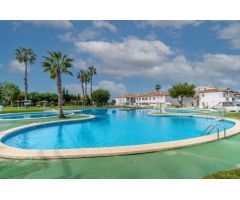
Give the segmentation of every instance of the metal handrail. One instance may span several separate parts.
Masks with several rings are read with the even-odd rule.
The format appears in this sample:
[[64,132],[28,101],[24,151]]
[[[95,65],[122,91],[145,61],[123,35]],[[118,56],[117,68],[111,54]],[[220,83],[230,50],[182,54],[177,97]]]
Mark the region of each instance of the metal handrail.
[[201,136],[206,132],[212,127],[212,129],[207,133],[210,133],[213,129],[214,127],[215,129],[215,125],[211,125],[213,124],[209,125],[202,133]]
[[212,130],[216,128],[217,130],[217,135],[218,141],[220,139],[220,135],[219,126],[223,128],[224,130],[224,140],[226,137],[226,128],[221,124],[216,124],[214,125],[213,124],[209,125],[202,133],[201,135],[202,137],[204,133],[207,132],[206,135],[210,133]]
[[224,130],[224,138],[226,138],[226,127],[225,127],[221,124],[216,124],[216,127],[220,127],[219,126],[223,128]]

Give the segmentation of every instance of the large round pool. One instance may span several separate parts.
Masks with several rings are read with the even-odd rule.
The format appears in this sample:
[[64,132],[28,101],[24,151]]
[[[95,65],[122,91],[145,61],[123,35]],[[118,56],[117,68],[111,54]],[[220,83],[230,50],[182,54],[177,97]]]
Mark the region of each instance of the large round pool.
[[[7,145],[18,148],[44,150],[86,148],[109,147],[113,147],[146,144],[180,140],[190,138],[198,137],[204,134],[204,131],[210,124],[219,123],[224,127],[228,129],[234,126],[234,122],[226,120],[222,121],[216,121],[212,119],[204,117],[177,116],[162,116],[154,117],[148,115],[146,110],[136,110],[124,111],[108,109],[95,109],[91,110],[84,110],[83,113],[94,114],[96,118],[83,121],[73,121],[50,124],[45,124],[38,126],[21,129],[3,137],[1,142]],[[210,134],[215,134],[217,130],[213,130]],[[222,127],[219,131],[223,131]]]

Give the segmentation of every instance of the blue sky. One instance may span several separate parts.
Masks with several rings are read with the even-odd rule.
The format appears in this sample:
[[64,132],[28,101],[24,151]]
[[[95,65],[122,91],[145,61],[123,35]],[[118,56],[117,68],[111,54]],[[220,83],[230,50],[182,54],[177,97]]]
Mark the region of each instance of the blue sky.
[[[19,46],[32,48],[38,56],[36,62],[29,70],[29,91],[43,91],[56,92],[56,84],[54,80],[50,80],[49,75],[43,72],[41,64],[42,58],[47,55],[46,50],[59,50],[68,55],[74,59],[74,67],[72,70],[75,75],[81,69],[92,65],[97,68],[98,74],[93,80],[94,88],[105,88],[110,90],[113,97],[127,92],[132,93],[151,92],[157,83],[161,84],[164,89],[168,89],[172,85],[179,82],[189,82],[199,85],[210,84],[221,87],[230,87],[237,90],[240,88],[240,56],[239,52],[240,46],[240,23],[237,21],[0,21],[0,81],[9,81],[18,84],[23,90],[23,66],[16,62],[14,52]],[[77,93],[81,91],[78,80],[74,77],[68,76],[63,76],[63,84],[73,93]]]

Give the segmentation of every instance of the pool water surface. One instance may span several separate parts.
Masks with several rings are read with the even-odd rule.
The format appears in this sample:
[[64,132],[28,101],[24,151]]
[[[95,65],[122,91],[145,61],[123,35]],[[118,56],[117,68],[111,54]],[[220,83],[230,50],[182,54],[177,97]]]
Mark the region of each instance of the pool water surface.
[[[235,123],[227,120],[221,121],[209,120],[209,118],[188,116],[161,116],[155,117],[147,115],[147,110],[139,109],[127,111],[123,111],[114,109],[86,109],[78,113],[92,114],[97,116],[96,118],[83,121],[58,122],[53,124],[47,124],[19,130],[2,138],[2,143],[18,148],[27,149],[49,150],[52,149],[65,149],[88,148],[107,147],[128,146],[163,142],[179,140],[198,137],[202,135],[204,131],[210,124],[219,123],[227,129],[232,128]],[[215,134],[217,130],[214,130],[208,134]],[[223,131],[222,127],[219,131]]]

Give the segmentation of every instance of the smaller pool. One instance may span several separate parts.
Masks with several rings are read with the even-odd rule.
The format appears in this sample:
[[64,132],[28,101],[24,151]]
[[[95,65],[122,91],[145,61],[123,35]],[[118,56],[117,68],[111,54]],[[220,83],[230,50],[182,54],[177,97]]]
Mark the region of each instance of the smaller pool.
[[176,109],[166,108],[165,110],[166,112],[175,113],[199,113],[200,111],[199,110],[191,109]]
[[[33,112],[31,113],[18,113],[4,114],[0,114],[0,120],[3,119],[27,119],[47,117],[54,117],[58,116],[58,112]],[[70,112],[66,113],[64,114],[70,114]]]

